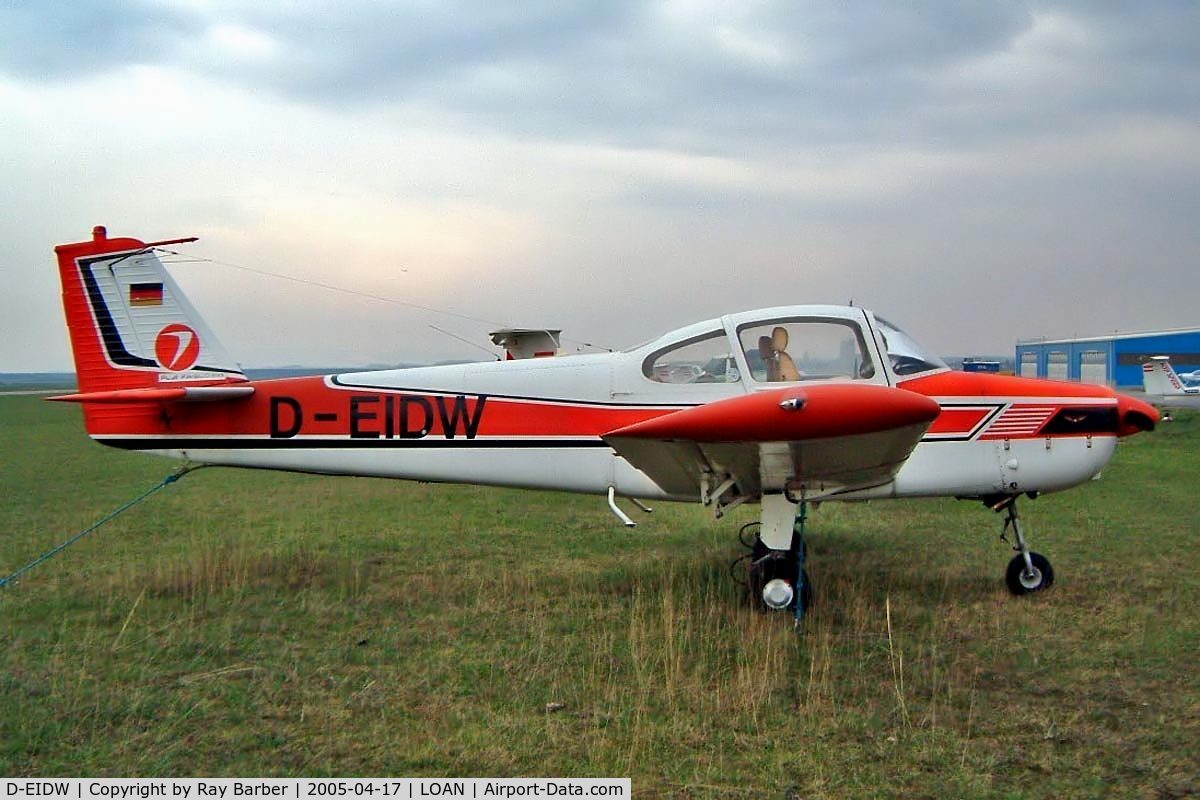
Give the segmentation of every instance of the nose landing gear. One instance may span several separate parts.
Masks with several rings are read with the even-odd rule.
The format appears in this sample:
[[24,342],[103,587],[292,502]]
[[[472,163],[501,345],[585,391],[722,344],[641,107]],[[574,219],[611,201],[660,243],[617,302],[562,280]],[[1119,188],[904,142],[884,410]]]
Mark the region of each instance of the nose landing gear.
[[1007,566],[1005,579],[1008,588],[1013,595],[1022,595],[1046,589],[1054,583],[1054,573],[1049,560],[1040,554],[1030,550],[1022,530],[1020,519],[1017,510],[1017,496],[1011,495],[987,503],[997,513],[1004,511],[1006,515],[1001,538],[1007,542],[1007,531],[1012,528],[1016,542],[1012,547],[1017,553]]
[[806,551],[804,532],[807,515],[806,503],[793,504],[780,494],[763,496],[764,521],[745,524],[739,534],[739,540],[750,551],[733,563],[733,568],[743,561],[749,561],[746,586],[751,604],[762,611],[793,611],[798,622],[812,602],[812,585],[805,567]]

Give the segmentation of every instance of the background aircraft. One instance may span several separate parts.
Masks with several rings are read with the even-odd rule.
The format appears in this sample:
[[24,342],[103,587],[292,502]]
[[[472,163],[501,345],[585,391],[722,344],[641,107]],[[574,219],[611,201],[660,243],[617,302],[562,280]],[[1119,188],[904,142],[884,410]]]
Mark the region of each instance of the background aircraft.
[[[1147,395],[1164,396],[1200,395],[1200,386],[1189,386],[1183,381],[1184,376],[1176,373],[1167,356],[1154,356],[1147,362],[1143,364],[1143,382],[1144,390]],[[1187,373],[1188,376],[1193,376],[1197,373]]]
[[156,248],[189,240],[151,243],[109,236],[98,226],[91,240],[56,248],[80,392],[54,399],[82,403],[87,433],[103,444],[210,464],[606,494],[615,513],[631,525],[615,497],[700,501],[718,516],[745,502],[761,504],[761,519],[750,545],[752,596],[766,608],[802,610],[808,588],[798,511],[804,501],[949,496],[978,499],[1005,515],[1018,551],[1005,575],[1016,595],[1043,589],[1054,581],[1050,561],[1029,549],[1016,508],[1017,496],[1061,490],[1093,478],[1111,458],[1118,437],[1153,428],[1159,415],[1152,406],[1102,386],[952,371],[894,325],[859,307],[785,306],[725,315],[680,329],[624,352],[249,381],[191,306],[156,256]]

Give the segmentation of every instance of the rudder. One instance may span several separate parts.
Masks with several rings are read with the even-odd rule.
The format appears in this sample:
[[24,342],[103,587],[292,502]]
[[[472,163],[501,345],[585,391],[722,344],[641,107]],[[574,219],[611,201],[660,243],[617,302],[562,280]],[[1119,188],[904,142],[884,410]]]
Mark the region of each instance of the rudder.
[[1185,393],[1183,384],[1166,357],[1162,356],[1155,356],[1143,364],[1143,385],[1145,393],[1149,395],[1180,395]]
[[232,360],[168,274],[154,249],[159,245],[193,240],[147,243],[131,238],[109,238],[103,226],[94,228],[92,241],[56,246],[64,309],[81,393],[174,385],[202,385],[247,380],[238,365]]

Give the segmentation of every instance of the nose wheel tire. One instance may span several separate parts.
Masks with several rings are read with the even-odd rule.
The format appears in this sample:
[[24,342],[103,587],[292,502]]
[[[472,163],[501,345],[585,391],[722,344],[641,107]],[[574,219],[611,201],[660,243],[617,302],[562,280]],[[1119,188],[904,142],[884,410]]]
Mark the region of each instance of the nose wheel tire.
[[1033,568],[1031,572],[1028,568],[1023,555],[1018,554],[1010,562],[1006,571],[1006,583],[1011,593],[1015,595],[1023,595],[1043,590],[1053,585],[1054,575],[1052,567],[1048,559],[1036,552],[1030,552],[1030,559]]

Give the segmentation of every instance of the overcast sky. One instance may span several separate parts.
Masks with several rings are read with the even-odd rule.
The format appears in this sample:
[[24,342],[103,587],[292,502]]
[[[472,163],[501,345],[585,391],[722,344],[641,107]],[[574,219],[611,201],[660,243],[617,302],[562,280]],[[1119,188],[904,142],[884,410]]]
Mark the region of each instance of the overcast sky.
[[245,365],[359,365],[484,356],[431,324],[485,347],[489,323],[561,327],[571,340],[624,347],[699,319],[766,305],[853,301],[888,317],[941,353],[1011,353],[1016,339],[1200,324],[1200,3],[930,2],[867,4],[792,2],[303,2],[248,4],[203,0],[5,0],[0,15],[0,372],[71,368],[52,245],[88,238],[94,224],[147,240],[197,235],[191,254],[441,309],[461,316],[432,313],[272,279],[218,264],[179,264],[171,269],[229,351]]

